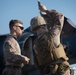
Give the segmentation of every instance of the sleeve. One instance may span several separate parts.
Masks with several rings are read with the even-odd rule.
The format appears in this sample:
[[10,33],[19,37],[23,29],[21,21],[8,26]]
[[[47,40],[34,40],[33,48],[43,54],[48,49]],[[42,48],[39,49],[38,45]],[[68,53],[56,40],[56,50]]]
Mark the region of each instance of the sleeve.
[[46,10],[45,13],[46,11],[46,15],[42,14],[41,14],[44,18],[46,21],[47,25],[46,25],[49,32],[52,37],[53,37],[55,46],[57,47],[60,43],[60,37],[63,26],[64,20],[64,15],[56,10],[52,9],[54,10]]
[[47,23],[47,27],[50,32],[54,35],[59,35],[57,34],[61,33],[62,27],[63,27],[64,19],[64,15],[61,13],[55,10],[46,10],[45,13],[46,11],[46,15],[42,14],[41,14],[45,19]]
[[11,63],[20,64],[25,62],[24,56],[22,55],[18,52],[15,51],[19,51],[15,49],[17,48],[15,48],[13,43],[9,41],[7,42],[5,42],[4,47],[4,53],[6,61],[10,62]]

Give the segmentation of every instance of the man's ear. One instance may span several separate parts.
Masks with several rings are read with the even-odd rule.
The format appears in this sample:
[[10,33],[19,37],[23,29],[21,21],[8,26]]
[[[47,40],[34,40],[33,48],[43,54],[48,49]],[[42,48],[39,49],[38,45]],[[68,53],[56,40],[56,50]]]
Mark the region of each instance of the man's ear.
[[16,30],[16,26],[13,26],[13,29]]

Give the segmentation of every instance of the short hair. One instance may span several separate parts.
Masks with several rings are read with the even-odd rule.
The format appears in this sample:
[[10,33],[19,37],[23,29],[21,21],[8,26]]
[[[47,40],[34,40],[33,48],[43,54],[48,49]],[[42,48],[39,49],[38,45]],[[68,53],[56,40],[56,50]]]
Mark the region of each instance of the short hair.
[[11,20],[9,23],[9,27],[11,30],[11,27],[15,25],[17,23],[24,24],[19,20]]

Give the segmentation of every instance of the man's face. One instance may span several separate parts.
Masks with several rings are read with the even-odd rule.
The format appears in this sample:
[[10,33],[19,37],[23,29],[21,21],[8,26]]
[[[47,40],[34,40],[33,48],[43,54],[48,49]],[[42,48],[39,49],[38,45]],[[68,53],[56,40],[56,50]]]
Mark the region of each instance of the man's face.
[[25,28],[21,25],[23,24],[17,23],[14,25],[16,28],[16,30],[15,31],[18,37],[19,36],[23,34],[21,33],[25,30],[22,30]]

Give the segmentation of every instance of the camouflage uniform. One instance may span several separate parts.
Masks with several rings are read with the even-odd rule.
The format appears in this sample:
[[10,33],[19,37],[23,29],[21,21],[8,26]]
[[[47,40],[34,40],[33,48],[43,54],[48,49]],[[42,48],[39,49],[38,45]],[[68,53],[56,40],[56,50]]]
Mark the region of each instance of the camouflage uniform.
[[[69,69],[69,63],[67,62],[68,58],[64,53],[66,53],[64,51],[63,46],[60,44],[58,48],[54,48],[53,44],[53,40],[51,40],[49,35],[51,35],[47,32],[43,34],[36,39],[34,44],[34,48],[36,55],[36,60],[37,58],[36,65],[40,70],[41,71],[41,75],[47,75],[45,74],[50,75],[63,75],[66,70]],[[60,55],[59,59],[58,57],[57,59],[57,54],[56,56],[53,50],[59,50],[60,52],[61,55],[63,52],[63,54],[62,56]]]
[[[47,23],[47,28],[48,28],[49,33],[53,36],[53,40],[55,40],[56,38],[54,39],[54,37],[60,37],[60,35],[63,27],[63,24],[64,24],[64,15],[56,10],[46,10],[46,15],[41,14],[44,18],[46,20]],[[57,48],[58,51],[56,51],[56,49],[55,49],[55,54],[53,54],[56,61],[57,59],[61,59],[61,57],[65,60],[60,63],[57,64],[58,65],[58,69],[57,69],[58,75],[67,75],[70,74],[70,67],[69,67],[69,64],[67,60],[69,59],[67,57],[64,51],[63,47],[62,48],[59,48],[59,49]],[[66,71],[68,71],[69,72],[68,74],[66,74]],[[61,47],[61,45],[60,46]],[[60,51],[58,52],[58,51]],[[60,53],[58,54],[58,53]],[[60,54],[60,56],[59,55]],[[53,52],[54,53],[54,52]],[[56,58],[55,57],[56,57]],[[53,71],[52,71],[53,72]],[[57,75],[57,74],[56,74]]]
[[6,39],[4,43],[3,50],[4,50],[4,54],[5,64],[6,66],[2,74],[3,75],[21,75],[21,68],[25,60],[21,54],[21,51],[18,43],[16,38],[14,36],[10,35],[6,38]]
[[[46,10],[46,14],[41,14],[41,16],[43,16],[47,23],[47,27],[50,33],[51,31],[54,36],[54,31],[58,28],[60,34],[63,27],[64,21],[64,15],[61,13],[55,10]],[[55,27],[55,28],[54,29],[54,27]]]
[[[68,69],[69,71],[67,72],[70,72],[69,63],[67,62],[68,58],[66,55],[63,47],[62,44],[60,44],[56,47],[54,44],[54,39],[55,41],[54,37],[58,36],[59,40],[60,38],[60,34],[63,26],[64,16],[60,13],[55,10],[48,11],[47,9],[46,14],[46,15],[41,14],[44,18],[46,21],[46,23],[48,31],[44,33],[43,33],[40,35],[38,37],[35,41],[34,45],[34,49],[36,54],[37,61],[36,64],[37,62],[37,67],[40,69],[41,73],[41,75],[47,75],[45,74],[50,75],[68,75],[66,74],[65,74]],[[31,23],[32,28],[34,26],[35,26],[33,21],[33,24]],[[37,27],[37,24],[36,25]]]

